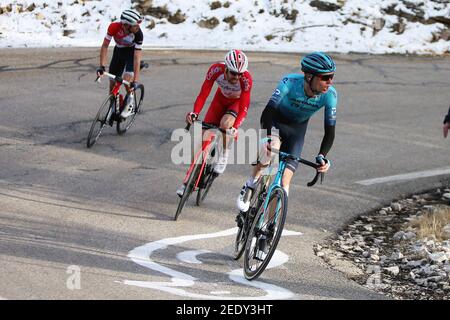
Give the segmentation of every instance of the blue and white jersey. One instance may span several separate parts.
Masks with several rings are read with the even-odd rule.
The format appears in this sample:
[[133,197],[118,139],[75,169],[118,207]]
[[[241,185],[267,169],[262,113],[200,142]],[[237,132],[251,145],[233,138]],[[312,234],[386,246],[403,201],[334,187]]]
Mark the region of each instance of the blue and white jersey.
[[330,86],[327,92],[313,97],[308,97],[305,92],[304,87],[304,75],[300,74],[288,74],[280,81],[270,100],[283,117],[293,122],[301,123],[307,120],[315,113],[324,107],[325,109],[325,124],[331,126],[335,126],[336,122],[337,93],[334,87]]

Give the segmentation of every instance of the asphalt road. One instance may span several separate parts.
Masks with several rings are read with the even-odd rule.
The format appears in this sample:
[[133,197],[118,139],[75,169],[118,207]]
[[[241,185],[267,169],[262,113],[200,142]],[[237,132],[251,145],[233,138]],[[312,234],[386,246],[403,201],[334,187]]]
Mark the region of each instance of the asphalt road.
[[[101,85],[94,83],[98,49],[0,49],[0,256],[0,298],[9,299],[384,299],[380,295],[356,284],[340,272],[331,269],[313,253],[313,245],[333,235],[355,216],[388,204],[393,200],[449,183],[450,140],[443,139],[441,129],[443,116],[448,111],[450,58],[353,55],[336,55],[338,69],[335,83],[339,96],[335,145],[329,155],[334,164],[323,185],[307,189],[306,183],[314,173],[302,167],[295,176],[289,199],[289,212],[285,229],[298,233],[281,238],[276,267],[266,270],[256,283],[242,280],[242,262],[231,259],[234,237],[235,199],[249,172],[248,165],[230,165],[224,175],[217,180],[203,206],[195,207],[192,198],[176,223],[172,220],[178,201],[175,191],[188,167],[171,163],[171,152],[176,143],[171,138],[173,130],[184,126],[184,115],[191,109],[207,69],[211,63],[222,59],[224,52],[143,51],[150,68],[143,71],[141,78],[147,90],[142,113],[130,131],[121,137],[109,126],[92,149],[87,149],[85,144],[90,124],[106,94],[106,80]],[[282,74],[299,71],[299,54],[248,53],[254,84],[251,107],[243,129],[258,127],[260,114]],[[310,121],[303,156],[312,159],[317,152],[323,133],[323,115],[321,111]],[[363,185],[357,182],[370,179],[442,168],[441,175]]]

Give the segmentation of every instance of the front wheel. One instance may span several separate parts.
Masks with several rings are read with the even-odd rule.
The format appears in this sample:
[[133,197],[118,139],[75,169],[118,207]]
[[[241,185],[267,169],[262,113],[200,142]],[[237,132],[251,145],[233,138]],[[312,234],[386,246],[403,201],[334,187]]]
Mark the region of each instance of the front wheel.
[[134,106],[134,111],[130,116],[125,119],[119,117],[119,120],[117,122],[117,133],[121,135],[125,133],[133,124],[135,120],[136,116],[142,109],[142,103],[144,96],[144,86],[140,83],[134,90],[134,99],[133,103],[135,107]]
[[195,164],[193,169],[188,179],[184,193],[179,202],[176,213],[174,219],[176,221],[184,206],[189,197],[193,191],[195,186],[195,183],[201,168],[201,164]]
[[89,148],[93,146],[98,139],[102,131],[106,124],[113,121],[115,104],[115,99],[114,95],[110,94],[105,100],[101,106],[91,126],[90,131],[87,138],[87,147]]
[[253,280],[257,278],[265,269],[269,263],[275,251],[282,233],[287,213],[287,196],[285,191],[280,187],[275,187],[269,195],[269,201],[267,206],[262,205],[259,209],[249,233],[246,241],[244,257],[244,274],[246,279]]
[[255,215],[258,211],[262,203],[261,199],[265,190],[265,186],[262,181],[262,179],[259,179],[254,190],[248,188],[245,197],[250,197],[250,204],[249,208],[247,212],[240,212],[238,218],[238,231],[236,235],[235,242],[234,255],[234,259],[237,260],[241,257],[244,251],[247,238],[251,226],[252,226]]

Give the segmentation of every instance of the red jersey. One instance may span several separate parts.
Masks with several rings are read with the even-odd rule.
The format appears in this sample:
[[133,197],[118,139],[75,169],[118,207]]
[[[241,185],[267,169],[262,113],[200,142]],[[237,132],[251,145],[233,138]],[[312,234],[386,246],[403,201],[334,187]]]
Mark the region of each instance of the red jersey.
[[221,95],[222,100],[230,104],[239,100],[239,110],[234,125],[236,129],[241,125],[247,114],[250,103],[250,95],[252,87],[252,76],[247,70],[240,76],[238,84],[231,84],[225,77],[226,67],[224,63],[216,63],[211,66],[208,71],[200,92],[194,104],[194,113],[200,113],[208,97],[215,82],[219,85],[216,94]]
[[140,28],[138,32],[134,33],[125,34],[121,22],[114,22],[109,25],[105,39],[109,41],[114,38],[117,47],[121,48],[128,47],[135,47],[135,49],[140,50],[142,49],[143,38],[143,34]]

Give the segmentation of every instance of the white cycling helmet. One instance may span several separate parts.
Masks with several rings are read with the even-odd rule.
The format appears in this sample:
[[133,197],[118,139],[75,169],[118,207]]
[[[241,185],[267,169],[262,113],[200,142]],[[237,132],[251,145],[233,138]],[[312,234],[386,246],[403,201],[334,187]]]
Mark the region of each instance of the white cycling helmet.
[[140,24],[142,22],[142,18],[140,14],[140,13],[135,10],[128,9],[128,10],[123,11],[120,18],[122,23],[128,24],[133,26],[136,25]]
[[228,52],[225,56],[225,64],[227,68],[231,71],[238,73],[242,73],[246,71],[247,71],[248,65],[248,60],[245,54],[240,50],[233,49]]

